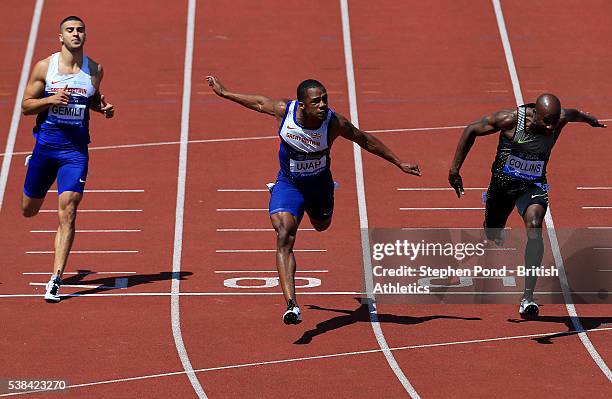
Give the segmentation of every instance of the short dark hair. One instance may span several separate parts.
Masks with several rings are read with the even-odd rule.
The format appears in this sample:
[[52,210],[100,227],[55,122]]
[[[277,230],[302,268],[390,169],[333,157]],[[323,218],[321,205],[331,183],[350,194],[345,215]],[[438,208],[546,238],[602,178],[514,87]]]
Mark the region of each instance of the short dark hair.
[[65,18],[59,23],[60,31],[62,27],[65,22],[72,21],[78,21],[85,25],[83,20],[80,17],[72,15]]
[[297,90],[297,98],[299,102],[303,102],[306,98],[307,93],[308,89],[313,88],[319,88],[319,87],[325,90],[325,88],[322,83],[316,80],[312,79],[308,79],[303,81],[298,85]]

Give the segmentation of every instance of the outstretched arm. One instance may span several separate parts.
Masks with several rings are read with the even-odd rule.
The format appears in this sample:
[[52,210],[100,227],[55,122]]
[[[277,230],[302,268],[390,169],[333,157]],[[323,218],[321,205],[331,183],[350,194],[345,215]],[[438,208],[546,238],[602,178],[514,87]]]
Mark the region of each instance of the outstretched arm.
[[261,95],[254,95],[235,93],[228,91],[220,82],[216,76],[207,76],[206,78],[210,87],[212,88],[215,93],[221,97],[235,102],[247,108],[276,117],[279,120],[283,118],[288,100],[274,100]]
[[586,112],[581,111],[576,109],[566,108],[563,111],[563,118],[568,122],[577,122],[588,123],[590,126],[595,127],[605,128],[607,126],[601,123],[596,117]]
[[458,197],[464,194],[463,184],[459,171],[469,152],[475,141],[476,137],[492,134],[504,130],[510,130],[516,122],[516,116],[514,111],[503,110],[484,117],[480,120],[472,123],[465,128],[462,135],[459,140],[449,173],[448,179],[450,184],[455,190]]
[[354,142],[367,151],[382,158],[399,167],[405,173],[420,176],[421,174],[418,165],[402,162],[384,143],[374,136],[357,128],[343,116],[339,114],[335,114],[336,117],[332,120],[331,130],[333,139],[339,136],[343,137]]

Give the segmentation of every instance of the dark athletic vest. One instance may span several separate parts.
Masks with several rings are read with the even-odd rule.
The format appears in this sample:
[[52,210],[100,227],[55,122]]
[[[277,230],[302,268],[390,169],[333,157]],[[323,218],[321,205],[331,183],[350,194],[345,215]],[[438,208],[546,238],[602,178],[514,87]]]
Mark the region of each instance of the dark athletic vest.
[[525,129],[526,121],[526,112],[528,108],[532,108],[536,105],[532,103],[517,107],[517,121],[514,134],[512,139],[508,139],[505,134],[500,134],[496,157],[492,166],[492,172],[499,177],[541,183],[546,183],[546,168],[555,140],[554,134],[548,135],[530,133]]

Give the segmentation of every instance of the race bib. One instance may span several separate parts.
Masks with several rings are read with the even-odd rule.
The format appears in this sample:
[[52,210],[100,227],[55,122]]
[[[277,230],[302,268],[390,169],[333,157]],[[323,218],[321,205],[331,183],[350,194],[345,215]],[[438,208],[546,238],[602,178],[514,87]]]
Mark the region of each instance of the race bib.
[[326,156],[322,156],[321,158],[317,159],[298,160],[290,159],[290,169],[291,173],[302,175],[312,175],[317,174],[326,168]]
[[56,123],[61,124],[80,124],[84,120],[86,109],[86,104],[69,103],[68,105],[52,105],[49,109],[49,115],[55,117]]
[[516,178],[528,180],[534,180],[542,177],[543,174],[545,161],[541,160],[527,160],[510,154],[503,168],[503,173]]

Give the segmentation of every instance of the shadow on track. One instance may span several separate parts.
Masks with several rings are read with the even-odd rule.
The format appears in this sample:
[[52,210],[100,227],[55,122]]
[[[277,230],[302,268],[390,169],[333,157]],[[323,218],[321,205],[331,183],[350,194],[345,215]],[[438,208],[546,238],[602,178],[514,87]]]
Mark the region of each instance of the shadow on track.
[[[360,322],[370,323],[371,321],[367,303],[362,303],[362,298],[353,298],[361,304],[356,310],[350,310],[325,308],[314,305],[307,305],[309,309],[334,312],[343,314],[317,324],[315,328],[304,332],[302,336],[293,344],[309,344],[313,338],[322,334]],[[378,323],[388,323],[408,325],[414,325],[436,319],[480,320],[482,318],[467,318],[455,316],[441,315],[434,315],[421,317],[401,316],[391,314],[377,313]]]
[[[568,328],[567,332],[560,333],[539,337],[532,338],[532,340],[542,344],[553,344],[553,339],[568,336],[575,335],[583,331],[576,331],[572,323],[572,317],[568,316],[536,316],[538,317],[527,319],[509,319],[506,321],[513,323],[522,323],[527,322],[531,323],[535,322],[556,323],[563,324]],[[578,317],[585,331],[595,329],[601,327],[612,327],[612,317]]]
[[[173,272],[160,272],[156,274],[133,274],[122,276],[103,277],[90,279],[93,276],[97,276],[95,271],[79,269],[76,274],[62,280],[62,285],[95,285],[99,287],[90,288],[70,294],[70,296],[62,296],[62,302],[75,297],[121,289],[128,288],[144,284],[148,284],[160,281],[171,280],[175,278],[183,280],[190,276],[194,273],[187,271],[181,271],[175,276]],[[117,279],[126,279],[128,283],[124,286],[118,287],[116,285]]]

